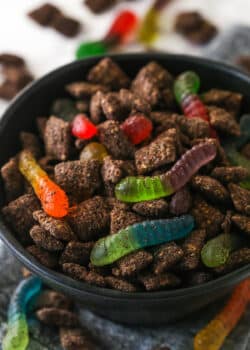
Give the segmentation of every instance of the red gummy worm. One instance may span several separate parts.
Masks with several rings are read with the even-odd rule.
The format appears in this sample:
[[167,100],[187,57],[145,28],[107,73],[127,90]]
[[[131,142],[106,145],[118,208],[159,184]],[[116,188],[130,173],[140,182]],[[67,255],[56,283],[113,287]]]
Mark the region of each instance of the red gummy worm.
[[95,125],[88,119],[86,115],[82,114],[78,114],[74,119],[72,123],[72,134],[76,137],[80,139],[90,139],[96,135],[97,133],[97,129]]
[[[191,94],[192,95],[189,95],[183,100],[182,105],[183,111],[186,117],[191,118],[198,117],[209,123],[209,118],[207,109],[203,103],[197,95]],[[210,126],[210,136],[214,138],[217,138],[217,134],[215,130]]]
[[129,117],[122,123],[121,128],[126,135],[133,144],[139,144],[150,136],[153,128],[152,123],[148,118],[141,114],[137,114]]
[[125,10],[120,13],[115,19],[106,35],[105,39],[112,37],[119,37],[120,41],[120,42],[124,42],[129,35],[136,29],[138,22],[138,17],[131,11]]

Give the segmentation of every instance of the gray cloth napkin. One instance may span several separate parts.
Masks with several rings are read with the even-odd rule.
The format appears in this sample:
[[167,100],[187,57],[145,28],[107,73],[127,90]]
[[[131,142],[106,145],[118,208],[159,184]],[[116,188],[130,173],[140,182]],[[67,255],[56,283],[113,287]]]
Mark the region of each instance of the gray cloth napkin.
[[[225,299],[197,313],[190,316],[184,320],[166,326],[155,328],[127,327],[103,319],[86,310],[81,310],[80,314],[82,325],[91,331],[93,335],[99,338],[102,345],[101,350],[150,350],[160,344],[168,346],[172,350],[189,350],[193,349],[193,338],[197,331],[205,325],[216,313],[224,304]],[[6,328],[6,322],[7,306],[12,292],[21,278],[20,265],[14,257],[9,253],[0,241],[0,341],[2,344],[2,338]],[[63,350],[60,346],[57,332],[46,327],[42,326],[35,322],[31,329],[31,339],[28,350]],[[250,333],[249,329],[250,323],[250,309],[249,307],[241,321],[225,342],[222,350],[250,350]]]

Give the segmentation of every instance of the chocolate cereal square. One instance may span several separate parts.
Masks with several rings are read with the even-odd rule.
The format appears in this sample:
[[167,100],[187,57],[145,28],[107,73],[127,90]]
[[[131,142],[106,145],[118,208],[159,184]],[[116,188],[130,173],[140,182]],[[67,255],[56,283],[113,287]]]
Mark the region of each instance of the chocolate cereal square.
[[18,168],[18,163],[17,158],[11,158],[7,163],[2,166],[1,171],[1,176],[3,181],[4,189],[6,197],[7,202],[9,202],[15,199],[20,196],[23,192],[24,186],[24,179],[21,173]]
[[208,105],[216,106],[222,108],[223,108],[236,117],[239,113],[240,111],[243,98],[242,94],[230,91],[218,89],[211,89],[202,95],[203,102]]
[[82,200],[87,196],[93,195],[94,192],[101,186],[100,169],[100,162],[96,160],[82,161],[84,160],[73,161],[63,162],[56,165],[54,169],[55,175],[55,179],[56,183],[66,191],[66,193]]
[[250,191],[247,190],[235,184],[229,184],[229,189],[231,197],[232,200],[235,208],[238,211],[249,216],[250,216]]
[[65,36],[71,38],[77,36],[80,31],[81,26],[80,22],[72,18],[66,16],[60,13],[59,13],[52,17],[51,27],[53,27],[56,31]]
[[136,274],[140,271],[143,270],[149,266],[153,260],[153,257],[151,253],[144,250],[141,250],[134,252],[122,258],[118,261],[117,262],[117,267],[116,267],[112,269],[112,273],[117,277],[121,277],[132,276]]
[[171,74],[165,69],[156,62],[150,62],[140,70],[136,77],[132,83],[132,91],[137,94],[151,105],[151,107],[163,106],[166,107],[173,107],[174,101],[174,97],[172,92],[173,78]]
[[114,207],[114,208],[111,212],[110,217],[111,215],[111,222],[110,233],[112,234],[116,233],[120,230],[127,227],[128,226],[140,222],[144,220],[141,216],[121,207]]
[[31,11],[28,15],[29,17],[42,26],[49,26],[51,23],[55,15],[60,14],[60,10],[56,7],[49,3],[46,3],[40,7],[36,9]]
[[161,166],[174,162],[176,158],[176,129],[170,129],[159,135],[156,139],[146,146],[141,148],[135,152],[135,162],[137,170],[139,174],[144,174],[156,169]]
[[190,213],[194,216],[197,228],[201,229],[205,229],[208,237],[213,237],[220,233],[221,229],[221,224],[222,224],[224,220],[224,216],[220,211],[220,210],[209,204],[206,201],[200,197],[195,197],[193,207]]
[[71,129],[70,124],[56,117],[52,116],[47,120],[44,137],[45,146],[47,154],[61,161],[64,161],[68,159],[70,155],[72,146]]
[[126,137],[122,131],[118,122],[113,120],[110,120],[103,123],[98,126],[99,134],[99,138],[101,142],[107,149],[114,158],[119,159],[129,159],[133,157],[134,151],[134,147]]
[[104,58],[88,72],[87,80],[91,83],[104,85],[108,87],[113,90],[118,90],[122,88],[127,88],[130,84],[130,80],[128,76],[123,71],[114,61],[109,58]]
[[147,201],[143,202],[135,203],[132,208],[136,213],[143,216],[148,217],[154,218],[165,217],[168,212],[168,203],[163,199],[158,199],[156,200]]
[[117,3],[117,0],[85,0],[84,2],[88,7],[90,10],[96,14],[100,14],[105,11],[109,9],[111,7]]
[[97,238],[106,233],[110,223],[110,215],[108,206],[104,198],[99,196],[96,196],[92,198],[84,201],[79,204],[75,210],[71,212],[68,216],[68,221],[70,225],[81,241],[88,242]]
[[40,206],[38,199],[32,194],[25,194],[11,202],[5,207],[1,210],[5,219],[18,236],[21,241],[25,243],[30,241],[29,230],[34,226],[35,222],[33,218],[33,211],[39,210]]

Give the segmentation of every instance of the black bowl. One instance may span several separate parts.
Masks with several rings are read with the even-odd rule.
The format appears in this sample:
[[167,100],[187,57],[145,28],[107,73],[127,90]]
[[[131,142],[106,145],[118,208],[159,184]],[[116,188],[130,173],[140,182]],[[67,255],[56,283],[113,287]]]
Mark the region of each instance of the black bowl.
[[[228,293],[238,283],[250,275],[250,264],[220,278],[198,286],[170,291],[135,293],[128,293],[96,287],[85,283],[75,281],[61,274],[46,268],[36,261],[20,244],[15,238],[13,234],[0,217],[0,236],[10,250],[26,267],[39,276],[51,287],[62,291],[77,300],[87,308],[106,318],[123,323],[142,325],[157,325],[179,319],[190,313],[195,311]],[[0,122],[0,166],[18,151],[20,146],[18,142],[18,133],[22,130],[32,131],[34,127],[34,121],[37,116],[47,115],[52,101],[59,96],[65,96],[64,86],[73,81],[84,79],[87,71],[100,60],[100,56],[72,63],[56,70],[39,80],[17,97],[6,112]],[[245,97],[243,110],[250,111],[250,78],[234,68],[215,62],[199,58],[185,56],[151,53],[149,54],[128,54],[112,56],[114,60],[132,77],[144,65],[153,60],[157,61],[171,72],[177,74],[185,70],[194,70],[200,75],[203,90],[216,87],[235,91],[243,93]],[[4,195],[0,195],[1,200]]]

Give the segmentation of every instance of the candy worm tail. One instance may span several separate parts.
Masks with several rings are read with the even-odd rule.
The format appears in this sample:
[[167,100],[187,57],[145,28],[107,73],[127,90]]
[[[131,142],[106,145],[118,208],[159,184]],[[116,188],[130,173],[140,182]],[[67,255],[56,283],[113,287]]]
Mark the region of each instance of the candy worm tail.
[[216,146],[212,143],[208,142],[206,143],[202,143],[195,146],[184,154],[178,162],[174,165],[170,171],[162,175],[153,177],[127,177],[117,184],[115,191],[117,199],[126,202],[137,202],[151,200],[161,198],[170,195],[183,187],[200,168],[216,157]]
[[68,199],[64,191],[55,183],[50,179],[45,171],[43,171],[29,151],[24,150],[24,151],[20,153],[19,160],[19,168],[21,172],[28,181],[32,186],[37,196],[40,200],[44,210],[48,215],[59,218],[66,216],[68,213],[69,206]]
[[166,6],[173,0],[156,0],[146,13],[141,23],[138,34],[138,41],[143,44],[147,46],[150,46],[157,39],[159,31],[159,22],[161,14],[161,12],[165,6]]
[[227,336],[237,324],[244,312],[250,299],[250,279],[247,279],[237,286],[228,302],[222,311],[204,328],[195,336],[194,341],[194,350],[219,350]]
[[121,230],[116,234],[107,236],[97,241],[91,253],[91,261],[94,266],[101,266],[110,264],[133,251],[137,250],[141,248],[156,245],[170,241],[179,239],[184,237],[191,232],[194,226],[194,221],[193,217],[189,215],[186,215],[181,217],[170,219],[147,221],[129,226],[126,228]]
[[3,340],[2,346],[3,350],[25,350],[29,343],[29,334],[27,321],[26,317],[27,305],[30,300],[36,295],[40,293],[42,285],[40,279],[36,277],[31,277],[21,282],[13,294],[10,302],[10,306],[8,312],[8,325],[7,332]]

